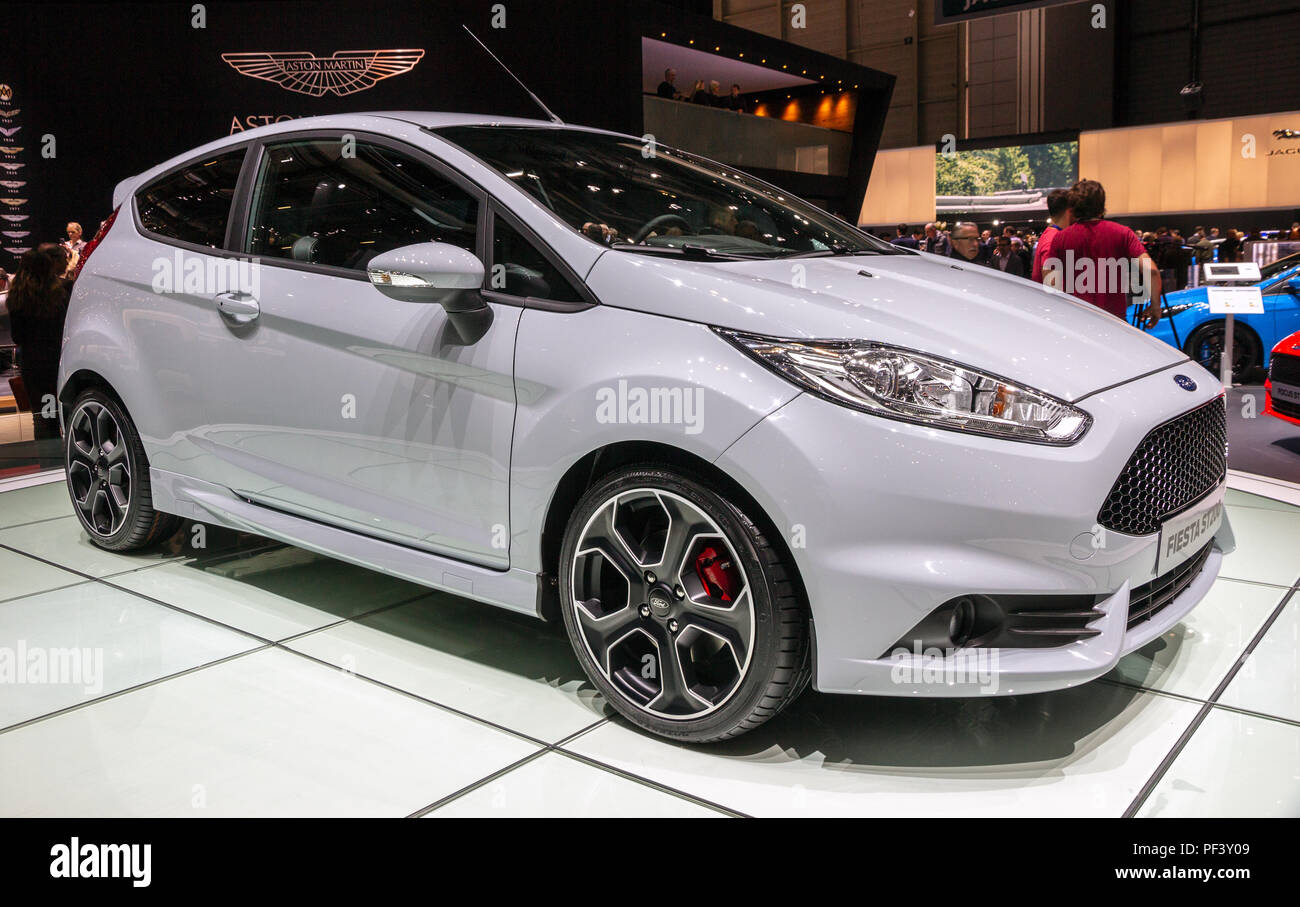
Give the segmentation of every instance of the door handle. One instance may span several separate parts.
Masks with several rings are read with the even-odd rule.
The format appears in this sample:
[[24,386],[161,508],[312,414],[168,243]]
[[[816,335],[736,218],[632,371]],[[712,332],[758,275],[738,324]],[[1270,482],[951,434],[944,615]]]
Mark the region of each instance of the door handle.
[[236,324],[247,324],[256,319],[260,314],[260,306],[256,298],[247,293],[237,292],[229,292],[216,295],[217,307],[221,314]]

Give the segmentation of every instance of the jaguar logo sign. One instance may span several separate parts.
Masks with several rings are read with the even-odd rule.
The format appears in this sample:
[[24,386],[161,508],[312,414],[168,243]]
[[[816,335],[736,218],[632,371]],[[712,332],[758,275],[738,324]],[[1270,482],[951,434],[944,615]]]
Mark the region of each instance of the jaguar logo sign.
[[1281,139],[1300,139],[1300,130],[1295,130],[1287,128],[1279,129],[1273,131],[1274,138]]
[[316,97],[332,94],[342,97],[372,88],[380,81],[409,72],[424,56],[424,49],[339,50],[331,56],[319,57],[308,52],[262,52],[222,53],[222,59],[238,72],[248,77],[272,82],[289,91]]

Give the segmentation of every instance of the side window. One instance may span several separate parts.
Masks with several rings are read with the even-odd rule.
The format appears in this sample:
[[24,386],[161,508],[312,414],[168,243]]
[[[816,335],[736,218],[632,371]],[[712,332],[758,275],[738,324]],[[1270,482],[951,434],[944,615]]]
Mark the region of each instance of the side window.
[[510,295],[566,302],[580,302],[584,300],[569,281],[532,243],[500,216],[495,216],[493,224],[492,266],[488,273],[487,288]]
[[375,144],[356,142],[355,154],[343,155],[344,144],[338,139],[312,139],[267,146],[254,192],[249,227],[248,250],[256,255],[362,270],[376,254],[406,245],[437,240],[476,252],[477,199],[427,166],[403,154]]
[[136,202],[141,224],[146,232],[162,237],[205,246],[220,247],[224,244],[231,206],[246,150],[241,147],[167,175],[136,193]]

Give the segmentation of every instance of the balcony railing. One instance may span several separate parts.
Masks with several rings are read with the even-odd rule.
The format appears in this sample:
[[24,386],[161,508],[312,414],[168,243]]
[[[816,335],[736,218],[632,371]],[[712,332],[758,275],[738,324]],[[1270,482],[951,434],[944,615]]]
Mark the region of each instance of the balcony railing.
[[643,97],[644,131],[654,137],[656,141],[745,169],[758,168],[845,177],[848,171],[852,140],[851,134],[807,124],[751,115],[647,95]]

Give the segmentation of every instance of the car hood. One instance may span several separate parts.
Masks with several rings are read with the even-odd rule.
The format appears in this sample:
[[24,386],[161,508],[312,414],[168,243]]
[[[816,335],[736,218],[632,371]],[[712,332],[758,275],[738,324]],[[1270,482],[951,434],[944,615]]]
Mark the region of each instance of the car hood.
[[867,339],[923,351],[988,371],[1070,401],[1187,359],[1182,353],[1097,308],[1065,294],[981,266],[960,265],[947,258],[922,254],[870,255],[740,262],[698,262],[611,250],[600,257],[587,276],[587,283],[603,304],[777,337],[817,339]]

